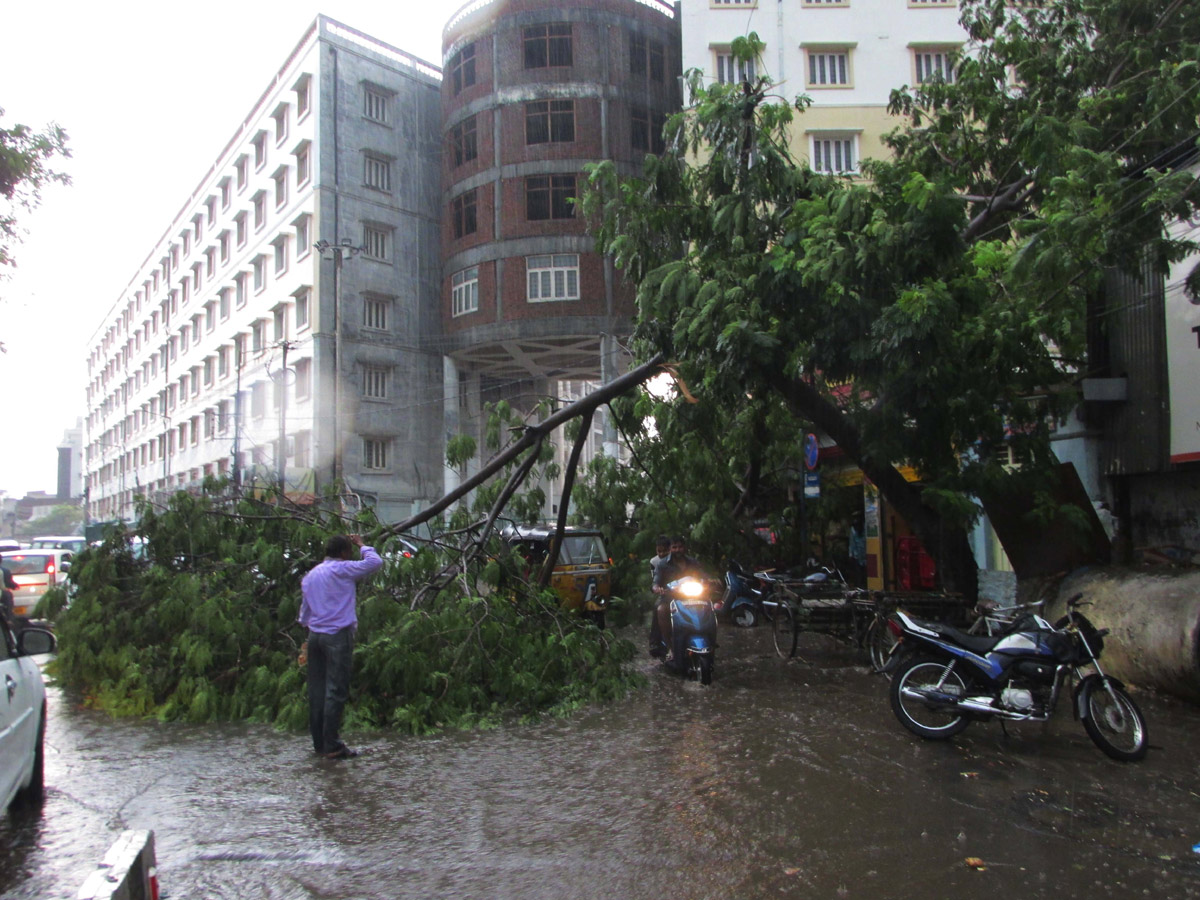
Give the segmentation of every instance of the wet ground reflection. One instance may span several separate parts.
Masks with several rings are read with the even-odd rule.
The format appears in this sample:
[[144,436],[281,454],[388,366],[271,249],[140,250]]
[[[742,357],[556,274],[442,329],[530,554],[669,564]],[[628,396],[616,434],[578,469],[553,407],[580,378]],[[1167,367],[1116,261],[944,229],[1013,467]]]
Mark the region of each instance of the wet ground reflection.
[[[337,764],[313,759],[304,738],[256,726],[195,727],[116,721],[75,708],[53,691],[47,767],[49,798],[40,814],[0,821],[0,897],[71,897],[122,828],[149,828],[156,832],[161,882],[173,898],[624,897],[756,898],[1052,897],[1200,896],[1200,864],[1189,848],[1200,839],[1200,774],[1191,744],[1200,729],[1200,709],[1140,694],[1154,746],[1146,763],[1125,766],[1106,759],[1064,709],[1051,725],[1011,728],[1007,739],[997,725],[974,726],[951,744],[922,743],[900,728],[887,705],[885,683],[862,667],[860,658],[817,636],[801,642],[808,664],[775,659],[762,632],[722,632],[715,683],[710,690],[653,671],[649,688],[622,704],[535,726],[416,739],[386,734],[356,736],[365,756]],[[985,860],[985,872],[966,867],[967,856]]]

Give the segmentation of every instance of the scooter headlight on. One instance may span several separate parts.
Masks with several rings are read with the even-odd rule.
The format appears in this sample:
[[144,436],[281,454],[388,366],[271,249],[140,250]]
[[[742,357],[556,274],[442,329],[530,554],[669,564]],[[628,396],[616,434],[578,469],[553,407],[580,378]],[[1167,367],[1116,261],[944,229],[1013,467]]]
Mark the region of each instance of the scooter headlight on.
[[679,594],[688,598],[696,598],[701,596],[704,592],[704,587],[701,582],[693,580],[689,580],[680,585],[678,589]]

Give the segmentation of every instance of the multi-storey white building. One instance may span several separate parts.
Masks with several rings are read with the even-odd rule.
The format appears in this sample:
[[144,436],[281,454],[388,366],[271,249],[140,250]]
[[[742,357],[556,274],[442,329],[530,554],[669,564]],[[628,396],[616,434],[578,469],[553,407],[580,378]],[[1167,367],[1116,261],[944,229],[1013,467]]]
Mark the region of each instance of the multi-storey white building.
[[92,338],[88,361],[85,480],[90,518],[130,517],[136,495],[193,486],[211,473],[269,485],[282,480],[291,497],[309,496],[338,477],[387,516],[404,516],[442,491],[441,432],[441,355],[421,349],[421,336],[438,333],[440,157],[439,69],[324,17],[317,18],[116,301]]
[[[792,145],[795,153],[808,159],[814,170],[836,173],[855,173],[862,158],[887,156],[880,137],[898,124],[886,111],[891,90],[917,84],[933,76],[952,77],[946,54],[964,44],[965,34],[958,22],[959,10],[956,0],[682,0],[683,69],[701,68],[709,78],[723,82],[743,80],[746,76],[765,75],[778,84],[777,93],[790,100],[802,92],[812,98],[813,106],[795,120]],[[766,47],[749,70],[735,63],[729,52],[732,39],[755,31]]]

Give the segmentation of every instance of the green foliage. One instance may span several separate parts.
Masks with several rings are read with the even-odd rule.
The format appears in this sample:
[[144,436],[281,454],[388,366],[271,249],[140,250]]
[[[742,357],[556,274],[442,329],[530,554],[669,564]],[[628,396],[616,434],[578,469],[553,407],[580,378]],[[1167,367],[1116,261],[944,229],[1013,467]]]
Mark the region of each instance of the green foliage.
[[[715,85],[690,72],[691,106],[668,122],[666,154],[646,157],[640,178],[624,177],[611,162],[591,166],[583,207],[599,244],[638,287],[637,352],[669,359],[701,403],[651,403],[656,428],[667,447],[658,455],[638,445],[660,502],[706,541],[734,508],[745,517],[776,514],[795,479],[789,450],[814,423],[870,476],[933,550],[949,534],[958,557],[970,557],[964,531],[978,511],[972,500],[1007,479],[1010,452],[1029,468],[1050,465],[1053,424],[1078,400],[1072,386],[1086,362],[1087,310],[1110,266],[1133,266],[1145,255],[1160,268],[1195,249],[1195,241],[1168,241],[1162,223],[1200,208],[1200,186],[1187,171],[1171,171],[1160,161],[1182,141],[1195,147],[1200,98],[1194,83],[1200,57],[1200,21],[1189,4],[1115,0],[1053,0],[1045,3],[963,0],[960,14],[971,39],[952,83],[939,80],[895,93],[890,104],[901,125],[889,138],[892,159],[863,161],[863,178],[832,178],[815,173],[792,156],[788,141],[809,102],[777,103],[768,84]],[[893,468],[915,466],[922,486],[908,485]],[[752,34],[741,49],[751,53],[759,43]]]
[[11,244],[20,239],[16,215],[11,211],[19,208],[30,212],[39,205],[41,189],[50,183],[70,184],[68,176],[49,167],[55,157],[65,158],[71,155],[66,145],[67,135],[63,128],[53,125],[42,132],[36,132],[21,123],[8,128],[0,128],[0,197],[6,198],[8,209],[0,212],[0,267],[16,265],[11,253]]
[[[304,632],[296,623],[302,575],[322,558],[324,543],[333,532],[360,531],[368,542],[379,526],[368,513],[352,523],[317,509],[291,511],[251,500],[227,501],[214,496],[178,493],[164,510],[143,506],[136,534],[144,540],[136,554],[128,536],[113,530],[101,546],[78,553],[71,573],[76,588],[69,607],[61,611],[61,598],[47,596],[44,606],[55,617],[60,649],[51,670],[61,683],[82,692],[91,704],[112,713],[196,722],[244,718],[299,729],[308,721],[304,670],[295,660]],[[622,695],[636,680],[624,669],[633,647],[574,618],[560,617],[553,598],[510,589],[479,598],[444,590],[428,608],[411,609],[413,593],[441,563],[435,551],[427,548],[411,559],[391,558],[380,573],[359,586],[359,627],[347,727],[398,728],[413,732],[491,724],[507,718],[553,713]]]

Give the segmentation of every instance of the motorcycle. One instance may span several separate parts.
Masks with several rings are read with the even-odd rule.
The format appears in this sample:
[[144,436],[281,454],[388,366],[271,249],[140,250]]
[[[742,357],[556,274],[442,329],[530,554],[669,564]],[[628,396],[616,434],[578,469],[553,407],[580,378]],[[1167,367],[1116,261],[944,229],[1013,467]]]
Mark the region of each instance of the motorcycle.
[[708,595],[708,586],[701,580],[690,575],[667,583],[666,588],[669,594],[672,635],[672,662],[665,663],[667,667],[707,685],[711,684],[716,646],[716,617],[713,603]]
[[737,561],[730,560],[724,577],[725,585],[723,596],[716,607],[728,616],[733,625],[740,627],[754,627],[762,617],[762,601],[771,589],[762,579],[745,571]]
[[1067,602],[1067,615],[1052,626],[1038,614],[1023,615],[1001,634],[977,637],[940,623],[918,620],[898,610],[887,625],[902,645],[889,692],[893,712],[904,727],[924,739],[950,739],[976,720],[1047,721],[1069,677],[1075,681],[1072,708],[1091,739],[1107,756],[1120,761],[1138,761],[1146,755],[1148,745],[1147,728],[1143,715],[1120,681],[1105,674],[1098,663],[1108,629],[1098,629],[1078,611],[1082,595],[1076,595]]

